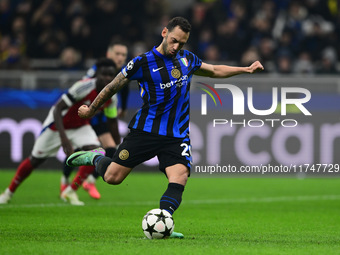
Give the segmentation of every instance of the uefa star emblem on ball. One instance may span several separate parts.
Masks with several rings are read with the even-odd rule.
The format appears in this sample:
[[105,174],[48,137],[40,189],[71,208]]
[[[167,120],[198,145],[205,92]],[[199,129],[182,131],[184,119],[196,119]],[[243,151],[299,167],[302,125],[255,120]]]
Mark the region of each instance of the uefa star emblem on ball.
[[119,158],[122,160],[126,160],[129,156],[129,152],[125,149],[123,150],[119,153]]
[[175,68],[176,69],[172,69],[171,74],[173,77],[174,78],[178,79],[179,77],[180,79],[181,74],[180,70],[179,70]]

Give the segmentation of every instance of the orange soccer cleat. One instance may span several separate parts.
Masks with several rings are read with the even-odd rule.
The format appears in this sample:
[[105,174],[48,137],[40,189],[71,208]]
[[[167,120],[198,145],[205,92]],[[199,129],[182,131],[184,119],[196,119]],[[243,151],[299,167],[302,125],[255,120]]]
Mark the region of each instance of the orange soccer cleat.
[[86,181],[84,181],[84,183],[82,185],[85,191],[86,190],[92,198],[96,199],[100,199],[101,196],[96,187],[95,183],[90,182]]

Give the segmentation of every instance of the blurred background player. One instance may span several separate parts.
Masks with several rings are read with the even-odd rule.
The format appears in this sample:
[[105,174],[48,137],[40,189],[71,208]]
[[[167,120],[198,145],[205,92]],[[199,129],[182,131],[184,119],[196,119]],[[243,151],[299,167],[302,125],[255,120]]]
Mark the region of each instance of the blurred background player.
[[[62,147],[66,155],[70,155],[76,150],[86,150],[97,147],[100,145],[96,134],[89,122],[89,120],[85,120],[78,117],[78,109],[80,105],[89,104],[93,101],[106,84],[112,80],[117,71],[114,63],[111,59],[103,58],[96,63],[97,69],[95,78],[84,79],[77,82],[65,93],[60,98],[56,104],[51,108],[48,115],[43,124],[43,128],[34,145],[31,156],[22,161],[18,168],[16,173],[9,186],[0,196],[0,204],[5,204],[9,202],[19,185],[29,176],[32,171],[44,162],[47,158],[56,156],[60,147]],[[69,202],[73,205],[84,205],[83,201],[79,201],[76,191],[89,174],[93,172],[94,167],[80,167],[71,185],[67,186],[61,194],[62,199]],[[106,111],[106,109],[111,109],[117,107],[117,97],[113,97],[98,111]],[[111,129],[118,133],[117,121],[112,123]]]
[[[107,109],[98,113],[92,118],[90,122],[97,135],[102,147],[104,148],[108,157],[113,157],[116,150],[116,146],[120,143],[120,138],[118,130],[111,130],[110,127],[118,125],[117,123],[117,117],[124,118],[126,114],[127,101],[129,92],[129,86],[125,86],[119,93],[120,97],[121,107],[117,113],[117,108]],[[128,53],[128,48],[124,43],[116,41],[108,46],[106,57],[113,60],[117,69],[117,74],[122,68],[126,61]],[[98,174],[94,171],[84,182],[82,186],[89,194],[93,199],[100,199],[101,196],[97,189],[95,184]],[[66,188],[69,183],[69,177],[73,169],[65,164],[64,163],[63,175],[61,179],[60,193]],[[97,68],[95,63],[87,72],[85,78],[94,78]]]
[[[128,54],[128,49],[126,44],[122,42],[118,41],[114,41],[108,46],[106,54],[106,57],[112,59],[114,62],[117,68],[117,74],[123,67],[126,63],[126,61]],[[120,99],[119,104],[120,102],[120,106],[118,110],[118,117],[123,119],[126,115],[127,109],[127,104],[129,92],[129,86],[125,86],[119,93]],[[96,65],[93,65],[87,72],[85,76],[85,77],[89,78],[93,78],[95,74],[96,69]]]

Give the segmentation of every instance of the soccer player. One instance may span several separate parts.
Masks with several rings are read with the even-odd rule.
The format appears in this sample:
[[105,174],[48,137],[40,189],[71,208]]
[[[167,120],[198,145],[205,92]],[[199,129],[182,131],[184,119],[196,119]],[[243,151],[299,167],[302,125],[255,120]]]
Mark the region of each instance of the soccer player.
[[[29,176],[31,172],[45,161],[49,157],[56,156],[61,145],[66,155],[71,155],[76,149],[81,150],[88,150],[100,146],[96,133],[89,124],[89,120],[80,118],[77,113],[79,106],[87,103],[90,104],[104,87],[109,82],[113,79],[116,74],[116,68],[114,62],[110,59],[105,58],[98,60],[97,65],[96,78],[92,79],[87,79],[76,82],[59,100],[50,110],[48,115],[43,124],[43,128],[40,135],[36,140],[30,157],[26,158],[19,166],[16,173],[9,186],[0,196],[0,204],[5,204],[9,202],[19,185]],[[75,192],[89,174],[94,171],[94,166],[81,166],[72,183],[61,194],[62,199],[69,202],[73,205],[83,205],[84,203],[80,200]],[[114,96],[98,109],[98,111],[106,109],[110,107],[116,107],[118,99]],[[117,129],[117,126],[113,126],[112,129]]]
[[[120,143],[120,137],[118,129],[109,129],[113,126],[118,126],[117,121],[117,116],[124,117],[126,113],[127,99],[129,91],[129,86],[125,86],[122,92],[120,92],[121,96],[122,108],[117,113],[117,106],[111,109],[107,109],[96,114],[90,121],[90,123],[97,135],[102,147],[104,148],[107,156],[112,158],[116,150],[116,146]],[[117,41],[115,41],[109,45],[107,50],[106,57],[113,60],[117,68],[117,73],[121,70],[127,59],[128,49],[124,43]],[[95,183],[99,175],[94,170],[83,183],[83,187],[93,199],[100,199],[101,195],[97,189]],[[60,192],[61,192],[69,185],[69,177],[73,169],[74,168],[64,164],[63,175],[61,179]],[[87,72],[85,78],[94,78],[97,68],[94,64]]]
[[[121,183],[128,175],[135,166],[155,156],[158,156],[160,170],[164,172],[169,182],[167,189],[160,199],[160,208],[169,211],[172,215],[180,205],[184,188],[190,175],[191,155],[189,133],[189,96],[190,82],[193,74],[215,78],[225,78],[235,75],[246,73],[253,73],[264,69],[259,60],[246,67],[235,67],[224,65],[213,65],[202,62],[195,54],[186,50],[181,50],[189,38],[191,26],[185,18],[177,17],[169,21],[168,25],[161,32],[163,39],[160,45],[130,61],[114,79],[100,93],[90,106],[84,105],[79,108],[78,113],[81,118],[91,118],[98,109],[130,80],[135,80],[139,81],[140,95],[145,103],[132,119],[129,125],[130,132],[125,138],[112,159],[104,156],[97,151],[77,152],[68,157],[67,164],[74,166],[87,165],[94,166],[105,182],[115,185]],[[171,236],[182,238],[183,234],[174,232]]]

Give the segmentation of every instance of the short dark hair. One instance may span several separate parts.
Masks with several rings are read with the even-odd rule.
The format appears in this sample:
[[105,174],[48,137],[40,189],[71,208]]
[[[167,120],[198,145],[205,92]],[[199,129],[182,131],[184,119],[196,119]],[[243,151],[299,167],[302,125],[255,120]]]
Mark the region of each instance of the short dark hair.
[[95,76],[96,76],[99,69],[103,67],[114,67],[115,71],[117,68],[113,60],[108,58],[101,58],[97,60],[95,66],[96,64],[96,72]]
[[124,41],[120,39],[115,39],[113,40],[112,40],[108,46],[108,48],[111,48],[116,45],[122,45],[127,47],[127,43]]
[[174,17],[174,18],[170,20],[167,26],[167,28],[170,32],[177,26],[179,26],[181,30],[187,33],[191,31],[191,26],[188,20],[182,17]]

